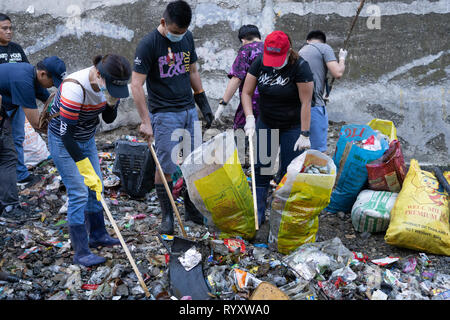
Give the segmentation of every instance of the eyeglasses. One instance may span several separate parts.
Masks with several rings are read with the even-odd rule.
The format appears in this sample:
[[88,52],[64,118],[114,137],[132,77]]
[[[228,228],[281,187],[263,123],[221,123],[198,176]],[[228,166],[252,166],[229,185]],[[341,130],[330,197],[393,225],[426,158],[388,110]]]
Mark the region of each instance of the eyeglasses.
[[9,31],[7,30],[13,31],[14,28],[12,26],[8,27],[9,26],[5,26],[0,28],[4,31]]

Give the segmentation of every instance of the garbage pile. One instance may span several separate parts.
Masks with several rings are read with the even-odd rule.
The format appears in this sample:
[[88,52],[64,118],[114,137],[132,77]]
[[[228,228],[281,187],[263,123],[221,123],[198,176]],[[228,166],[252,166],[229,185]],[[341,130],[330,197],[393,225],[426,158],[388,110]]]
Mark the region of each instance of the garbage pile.
[[[300,162],[290,168],[301,168],[291,177],[287,174],[279,185],[274,185],[272,206],[266,208],[269,218],[252,239],[253,231],[247,228],[253,225],[253,221],[245,223],[241,233],[237,233],[230,221],[222,220],[211,211],[212,223],[205,220],[205,224],[182,220],[190,242],[180,253],[174,249],[180,234],[180,226],[175,218],[175,235],[159,235],[157,231],[161,220],[161,212],[154,188],[143,194],[128,195],[114,166],[116,159],[115,149],[117,140],[140,143],[135,136],[123,136],[97,142],[105,189],[104,197],[150,293],[150,299],[160,300],[195,299],[197,292],[183,293],[182,289],[194,274],[199,275],[206,291],[206,299],[227,300],[287,299],[294,300],[450,300],[450,273],[433,262],[446,256],[432,256],[425,250],[414,248],[402,250],[403,244],[391,255],[379,254],[376,246],[360,251],[348,246],[350,235],[344,239],[335,237],[335,232],[320,235],[324,241],[315,241],[318,232],[319,217],[338,189],[338,177],[346,174],[336,163],[323,154],[306,153]],[[146,295],[121,246],[91,250],[108,259],[105,264],[90,268],[72,264],[73,253],[71,248],[66,217],[67,199],[65,188],[51,160],[44,160],[33,171],[43,178],[39,183],[20,192],[21,205],[30,207],[32,214],[21,222],[0,217],[0,300],[127,300],[146,299]],[[393,213],[403,210],[396,204],[403,199],[402,194],[409,196],[411,191],[404,192],[405,185],[409,184],[406,172],[400,189],[395,192],[383,190],[365,189],[365,185],[352,195],[352,201],[346,214],[351,214],[350,225],[355,231],[365,234],[386,232],[394,220],[397,226],[405,225],[393,219]],[[279,242],[289,238],[289,233],[275,233],[273,226],[279,231],[286,203],[291,203],[292,212],[302,213],[296,209],[296,199],[290,197],[291,193],[301,199],[304,188],[296,188],[309,181],[317,182],[316,198],[310,198],[315,211],[305,218],[308,228],[302,241],[294,241],[286,251],[280,250]],[[174,199],[181,215],[185,212],[184,192],[180,192],[183,176],[181,169],[171,178],[174,182]],[[438,188],[432,176],[421,173],[413,161],[409,172],[414,173],[414,182],[427,179],[427,188],[419,189],[426,195]],[[386,141],[384,152],[375,160],[380,160],[389,149],[390,142]],[[249,172],[242,170],[243,180],[250,183]],[[250,214],[241,208],[236,208],[236,214],[246,216]],[[110,235],[114,233],[109,220],[104,220]],[[442,199],[443,190],[434,192],[435,199]],[[220,208],[220,203],[206,204],[206,208]],[[215,170],[220,174],[231,175],[220,167]],[[391,230],[391,238],[405,240]],[[448,224],[448,219],[438,219],[435,223]],[[224,221],[227,233],[218,228]],[[437,231],[442,225],[436,224],[433,228]],[[233,149],[228,156],[236,156]],[[430,214],[437,214],[437,210],[430,210]],[[276,217],[278,212],[278,221],[269,220]],[[334,214],[339,221],[341,214]],[[203,180],[205,187],[210,181]],[[416,238],[408,237],[410,243]],[[199,201],[192,199],[196,206]]]

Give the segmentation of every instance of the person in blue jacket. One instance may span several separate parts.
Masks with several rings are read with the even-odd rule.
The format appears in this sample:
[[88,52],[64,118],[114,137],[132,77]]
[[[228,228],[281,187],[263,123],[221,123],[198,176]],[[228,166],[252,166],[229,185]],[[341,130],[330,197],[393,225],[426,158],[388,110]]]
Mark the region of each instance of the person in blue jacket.
[[29,122],[34,128],[38,128],[39,124],[39,112],[36,103],[36,99],[43,98],[43,89],[49,88],[53,86],[58,87],[61,83],[66,71],[66,67],[64,62],[56,56],[52,56],[44,59],[35,66],[27,63],[8,63],[0,64],[0,159],[0,215],[6,217],[20,220],[27,217],[29,212],[20,206],[17,187],[17,177],[16,173],[17,155],[12,134],[12,119],[19,108],[22,108]]

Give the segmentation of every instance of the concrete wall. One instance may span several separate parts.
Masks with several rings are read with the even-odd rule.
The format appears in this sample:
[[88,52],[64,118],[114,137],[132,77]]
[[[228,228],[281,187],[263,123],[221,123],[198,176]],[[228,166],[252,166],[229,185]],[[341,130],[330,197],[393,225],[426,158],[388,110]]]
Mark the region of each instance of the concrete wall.
[[[449,76],[450,68],[450,45],[448,41],[450,12],[449,0],[399,0],[395,1],[379,0],[365,3],[350,40],[345,78],[335,82],[328,108],[330,120],[363,123],[376,117],[394,120],[407,160],[414,158],[426,162],[449,164],[450,144]],[[5,12],[11,16],[16,29],[14,40],[22,45],[33,63],[48,55],[58,55],[66,61],[69,72],[89,66],[94,55],[100,53],[115,52],[125,55],[132,61],[137,44],[144,35],[156,27],[168,1],[120,0],[75,1],[71,0],[36,1],[26,0],[1,0],[0,12]],[[190,29],[194,35],[203,83],[214,112],[218,100],[223,94],[228,80],[226,76],[239,47],[237,32],[241,24],[255,23],[265,35],[276,29],[288,32],[293,39],[295,48],[300,48],[309,30],[320,29],[326,32],[329,44],[338,52],[346,36],[360,0],[312,0],[296,1],[274,0],[251,0],[243,2],[235,0],[194,0],[188,2],[193,6],[194,16]],[[132,100],[128,99],[123,106],[119,121],[112,126],[102,125],[104,131],[119,125],[137,123],[139,119]],[[234,96],[228,113],[231,118],[238,102],[238,95]]]

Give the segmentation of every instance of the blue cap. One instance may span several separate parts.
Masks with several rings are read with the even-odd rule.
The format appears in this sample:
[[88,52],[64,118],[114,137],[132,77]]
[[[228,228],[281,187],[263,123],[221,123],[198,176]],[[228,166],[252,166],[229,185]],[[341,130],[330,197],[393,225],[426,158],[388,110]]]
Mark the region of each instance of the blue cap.
[[42,62],[45,67],[47,71],[51,73],[54,85],[57,89],[60,86],[66,74],[66,67],[64,61],[63,61],[56,56],[51,56],[53,57],[46,57]]

